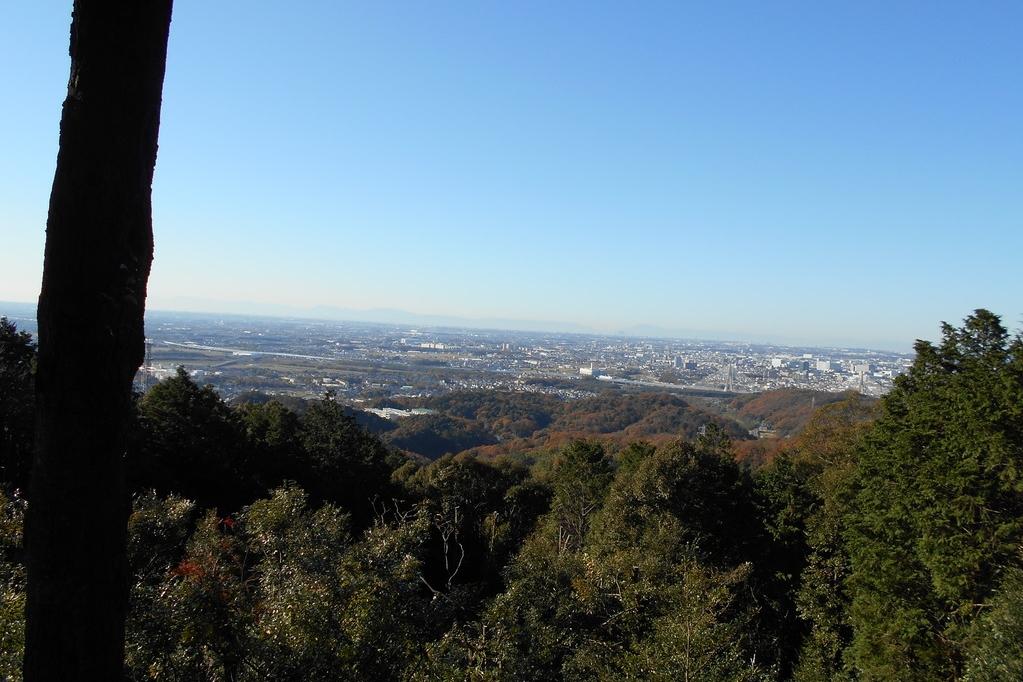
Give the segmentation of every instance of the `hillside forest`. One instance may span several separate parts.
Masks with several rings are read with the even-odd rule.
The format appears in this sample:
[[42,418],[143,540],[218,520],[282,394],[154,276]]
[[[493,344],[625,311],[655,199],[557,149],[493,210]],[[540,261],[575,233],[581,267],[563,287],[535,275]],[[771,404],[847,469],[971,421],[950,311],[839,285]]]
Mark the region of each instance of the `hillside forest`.
[[[607,390],[596,396],[568,401],[543,393],[499,391],[458,392],[422,398],[391,398],[374,401],[373,406],[406,409],[425,408],[429,414],[415,414],[395,422],[361,410],[350,411],[360,424],[389,444],[409,454],[432,460],[446,454],[469,453],[489,461],[502,456],[531,461],[576,439],[596,439],[614,449],[638,440],[659,443],[682,437],[693,440],[707,424],[716,426],[733,440],[738,458],[759,466],[785,446],[807,424],[817,407],[851,398],[870,400],[857,394],[826,393],[801,389],[781,389],[762,393],[714,398],[675,395],[666,393]],[[267,402],[271,397],[256,393],[241,395],[235,403]],[[769,426],[771,438],[758,440],[749,435],[751,428]],[[300,413],[305,410],[304,401],[292,398],[288,404]]]
[[[126,679],[172,681],[339,680],[1020,680],[1023,673],[1023,341],[989,311],[977,310],[958,326],[943,324],[938,343],[918,341],[913,366],[879,402],[848,394],[830,396],[783,392],[709,401],[659,394],[608,394],[567,403],[537,394],[456,394],[401,403],[434,411],[394,423],[352,410],[329,395],[308,403],[258,395],[230,404],[182,371],[134,398],[127,458],[132,501],[128,530],[130,608],[126,638]],[[35,429],[33,339],[4,319],[0,333],[0,679],[21,680],[25,594],[23,523]],[[780,437],[767,442],[748,438],[747,428],[769,421]]]

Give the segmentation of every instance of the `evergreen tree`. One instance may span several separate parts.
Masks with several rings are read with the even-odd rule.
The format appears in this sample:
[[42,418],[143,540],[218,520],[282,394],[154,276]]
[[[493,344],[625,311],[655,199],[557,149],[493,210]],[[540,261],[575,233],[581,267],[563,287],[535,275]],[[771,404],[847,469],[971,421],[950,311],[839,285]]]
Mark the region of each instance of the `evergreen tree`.
[[350,513],[357,528],[365,528],[373,520],[373,501],[378,498],[387,499],[391,496],[390,473],[405,460],[393,452],[360,425],[329,392],[323,399],[311,403],[300,419],[299,438],[303,449],[302,476],[298,479],[315,503],[327,501],[340,505]]
[[971,633],[966,643],[966,672],[962,678],[968,682],[1008,682],[1023,679],[1023,568],[1014,567],[1007,570],[997,591],[973,624]]
[[853,506],[845,533],[850,560],[851,622],[854,629],[851,660],[861,673],[873,679],[908,680],[955,679],[962,674],[965,646],[972,622],[995,590],[1006,568],[1018,564],[1016,552],[1023,535],[1023,339],[1010,337],[997,316],[979,309],[959,328],[943,325],[941,344],[918,341],[914,365],[884,400],[884,411],[861,448]]
[[138,403],[138,422],[132,466],[132,484],[138,490],[153,488],[162,493],[176,493],[198,503],[201,508],[218,507],[226,514],[255,499],[261,491],[254,480],[253,449],[247,447],[243,425],[237,415],[220,397],[210,385],[199,387],[180,366],[175,375],[158,383],[149,390]]

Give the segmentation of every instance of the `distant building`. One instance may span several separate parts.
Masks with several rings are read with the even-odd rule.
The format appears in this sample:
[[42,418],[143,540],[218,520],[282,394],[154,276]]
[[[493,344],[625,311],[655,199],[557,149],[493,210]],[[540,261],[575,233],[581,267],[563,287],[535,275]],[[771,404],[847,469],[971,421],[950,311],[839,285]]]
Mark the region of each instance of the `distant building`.
[[607,373],[602,369],[596,368],[592,362],[588,367],[580,367],[580,375],[585,376],[596,377]]
[[696,361],[679,356],[675,356],[673,362],[674,368],[684,370],[693,370],[697,369],[697,365]]
[[749,435],[758,439],[769,439],[778,438],[779,434],[770,424],[764,423],[748,431]]
[[817,371],[828,372],[832,371],[832,364],[830,360],[817,360],[816,363],[815,368]]

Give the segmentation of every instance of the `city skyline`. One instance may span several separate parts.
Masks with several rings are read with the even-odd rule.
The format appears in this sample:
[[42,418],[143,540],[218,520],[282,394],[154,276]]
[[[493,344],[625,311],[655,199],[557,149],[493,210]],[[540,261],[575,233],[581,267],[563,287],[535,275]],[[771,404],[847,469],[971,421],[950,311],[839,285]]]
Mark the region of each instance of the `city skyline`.
[[[204,299],[210,312],[244,312],[248,301],[288,309],[396,310],[470,320],[540,321],[608,332],[646,326],[711,336],[907,350],[916,338],[936,339],[940,320],[956,323],[976,307],[990,308],[1015,329],[1021,321],[1023,290],[1015,262],[1023,248],[1023,211],[1016,195],[1023,182],[1023,96],[1016,82],[1021,49],[1013,34],[1023,10],[1009,3],[967,8],[916,3],[823,8],[810,4],[685,8],[665,4],[625,9],[587,5],[492,7],[457,5],[391,8],[311,2],[301,13],[268,3],[176,4],[154,192],[156,251],[148,304],[155,309],[194,309]],[[34,301],[39,292],[46,211],[67,74],[68,7],[48,3],[13,3],[0,9],[0,56],[19,67],[0,74],[5,92],[19,92],[19,106],[0,110],[0,123],[9,134],[0,174],[5,267],[0,272],[0,299]]]

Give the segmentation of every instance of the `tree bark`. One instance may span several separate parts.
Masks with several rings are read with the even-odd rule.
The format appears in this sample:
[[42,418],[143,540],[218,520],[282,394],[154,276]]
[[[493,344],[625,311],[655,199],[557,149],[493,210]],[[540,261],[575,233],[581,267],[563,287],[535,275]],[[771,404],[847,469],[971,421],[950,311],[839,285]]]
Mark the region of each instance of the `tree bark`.
[[75,0],[70,41],[71,68],[67,97],[63,104],[57,165],[50,198],[42,288],[38,310],[38,365],[36,385],[36,450],[32,469],[26,533],[27,580],[25,680],[115,680],[123,677],[124,631],[127,604],[126,523],[130,503],[125,486],[125,441],[133,378],[144,357],[144,307],[153,249],[151,198],[172,0]]

